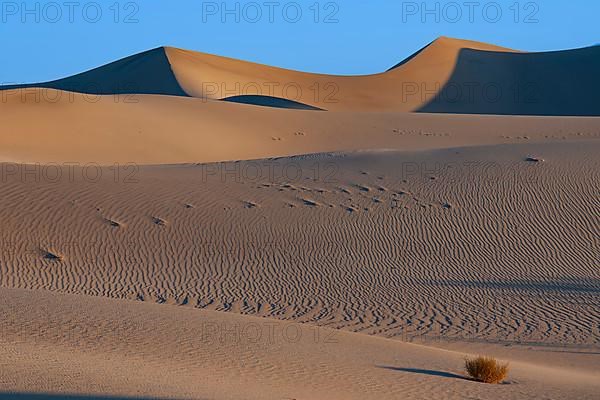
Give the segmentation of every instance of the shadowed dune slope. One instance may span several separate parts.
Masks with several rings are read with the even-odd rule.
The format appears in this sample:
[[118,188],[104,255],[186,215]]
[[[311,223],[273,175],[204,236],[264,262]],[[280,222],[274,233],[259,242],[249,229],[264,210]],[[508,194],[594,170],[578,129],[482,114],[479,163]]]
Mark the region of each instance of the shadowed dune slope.
[[[12,85],[0,87],[0,89],[8,90],[41,88],[54,89],[96,95],[129,94],[150,94],[180,96],[186,96],[173,74],[169,61],[164,48],[157,48],[122,59],[77,75],[53,81],[36,84]],[[22,96],[35,97],[35,90],[23,90]],[[11,94],[4,94],[5,99]]]
[[576,50],[541,53],[522,53],[488,52],[472,49],[464,49],[460,50],[456,66],[449,80],[433,99],[418,110],[423,112],[454,113],[546,115],[600,115],[600,79],[597,74],[600,69],[600,45]]
[[155,94],[193,97],[217,100],[233,98],[254,105],[339,111],[396,111],[405,112],[420,111],[445,113],[539,115],[600,115],[599,80],[596,73],[600,63],[600,47],[552,53],[520,53],[512,50],[477,42],[441,37],[384,73],[360,76],[341,76],[306,73],[169,47],[155,49],[73,77],[42,84],[5,87],[12,90],[25,87],[41,87],[97,94],[127,93],[132,94]]

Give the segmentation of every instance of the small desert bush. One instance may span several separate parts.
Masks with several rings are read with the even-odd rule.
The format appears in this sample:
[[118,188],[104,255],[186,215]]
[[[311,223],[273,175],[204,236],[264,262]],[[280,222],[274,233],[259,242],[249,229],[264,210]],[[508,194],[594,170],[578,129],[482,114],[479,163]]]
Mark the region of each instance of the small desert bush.
[[469,376],[475,380],[481,382],[495,384],[502,382],[507,377],[509,368],[508,364],[501,364],[492,357],[487,357],[479,356],[479,357],[465,360],[465,368]]

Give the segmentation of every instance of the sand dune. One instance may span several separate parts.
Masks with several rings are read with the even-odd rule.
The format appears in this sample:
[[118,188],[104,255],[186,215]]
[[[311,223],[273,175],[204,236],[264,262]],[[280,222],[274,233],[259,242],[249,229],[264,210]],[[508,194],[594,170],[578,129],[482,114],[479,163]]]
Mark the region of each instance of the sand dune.
[[87,97],[79,94],[50,90],[24,96],[9,96],[0,107],[0,125],[4,127],[0,140],[0,161],[31,163],[97,163],[105,165],[116,163],[158,164],[169,163],[210,162],[269,158],[313,153],[380,149],[417,150],[496,144],[595,139],[600,135],[600,118],[556,118],[442,115],[387,113],[316,112],[267,108],[189,98],[144,95]]
[[480,43],[441,38],[425,48],[409,62],[402,66],[380,74],[361,76],[335,76],[297,72],[194,52],[171,48],[166,50],[173,67],[174,74],[186,92],[193,97],[220,99],[230,96],[229,90],[240,95],[260,94],[290,99],[319,108],[334,111],[411,111],[416,109],[423,103],[419,96],[405,96],[408,87],[417,82],[445,82],[450,75],[460,48],[467,46],[488,50],[502,50],[501,48]]
[[288,70],[196,52],[167,47],[151,50],[72,77],[46,83],[4,87],[11,91],[37,87],[96,94],[156,94],[218,100],[231,98],[254,104],[285,108],[310,108],[333,111],[422,112],[477,114],[546,115],[600,115],[600,84],[596,72],[600,67],[600,47],[549,53],[522,53],[488,44],[442,37],[384,73],[362,76],[337,76],[307,73]]
[[[43,399],[64,399],[67,392],[101,396],[107,393],[138,398],[201,399],[370,399],[393,398],[420,399],[431,396],[450,399],[479,398],[512,399],[575,396],[579,399],[592,399],[599,388],[596,371],[584,373],[565,366],[556,367],[512,361],[513,373],[510,384],[498,386],[484,385],[462,379],[461,367],[465,353],[447,351],[372,337],[256,318],[167,306],[38,292],[0,289],[0,308],[5,317],[0,327],[0,342],[4,350],[0,355],[1,399],[21,400],[35,387],[35,393],[52,393],[56,396]],[[549,351],[543,353],[548,360],[557,359],[556,353]],[[598,365],[591,362],[588,367],[597,371]]]
[[[72,396],[188,399],[494,399],[547,398],[587,399],[597,398],[600,342],[600,221],[598,217],[600,133],[599,47],[551,53],[523,53],[480,43],[440,38],[384,73],[366,76],[330,76],[292,71],[168,47],[151,50],[75,76],[47,83],[0,89],[0,311],[0,399],[62,399]],[[511,375],[505,385],[484,385],[461,379],[464,354],[488,353],[511,362]],[[449,97],[452,89],[472,88],[472,97]],[[497,88],[503,94],[492,102],[483,88]]]

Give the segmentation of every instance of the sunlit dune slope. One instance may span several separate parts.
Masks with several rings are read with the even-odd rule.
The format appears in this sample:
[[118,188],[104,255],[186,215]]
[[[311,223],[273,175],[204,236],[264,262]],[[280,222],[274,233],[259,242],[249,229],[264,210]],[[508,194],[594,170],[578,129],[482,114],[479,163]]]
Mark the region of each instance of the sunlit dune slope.
[[0,140],[0,160],[25,163],[74,162],[159,164],[170,163],[209,162],[276,157],[325,152],[383,149],[418,150],[503,143],[544,142],[568,139],[576,140],[595,138],[600,134],[600,118],[577,118],[441,115],[412,113],[382,113],[320,112],[280,109],[191,98],[148,95],[106,96],[94,97],[68,92],[49,90],[34,96],[8,96],[0,106],[0,126],[4,127]]

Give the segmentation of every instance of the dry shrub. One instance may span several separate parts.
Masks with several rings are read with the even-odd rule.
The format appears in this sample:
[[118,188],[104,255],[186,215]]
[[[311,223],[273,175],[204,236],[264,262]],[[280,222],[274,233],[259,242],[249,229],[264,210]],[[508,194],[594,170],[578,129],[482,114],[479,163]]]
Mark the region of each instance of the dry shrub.
[[501,364],[492,357],[486,357],[481,356],[471,359],[467,358],[465,361],[465,367],[467,372],[470,377],[479,382],[495,384],[502,382],[507,377],[509,368],[508,364]]

